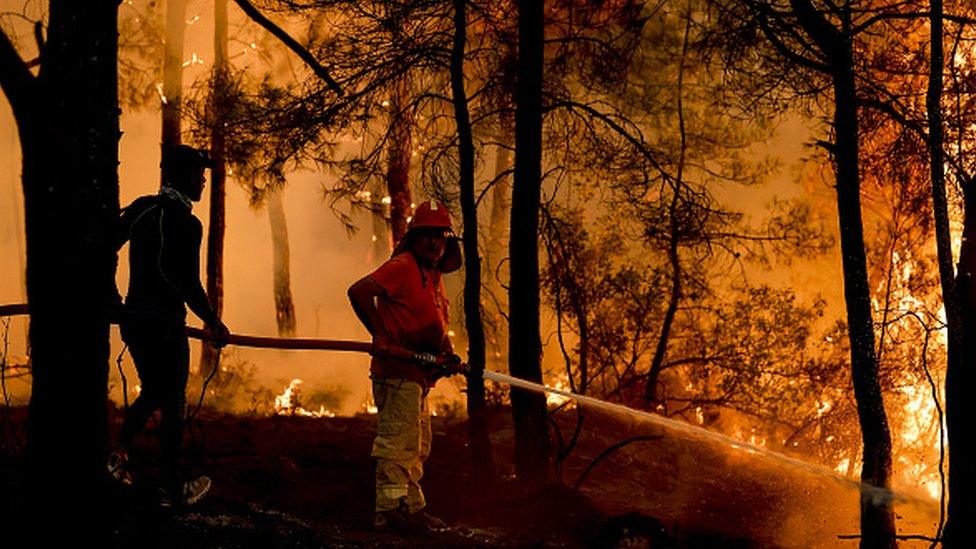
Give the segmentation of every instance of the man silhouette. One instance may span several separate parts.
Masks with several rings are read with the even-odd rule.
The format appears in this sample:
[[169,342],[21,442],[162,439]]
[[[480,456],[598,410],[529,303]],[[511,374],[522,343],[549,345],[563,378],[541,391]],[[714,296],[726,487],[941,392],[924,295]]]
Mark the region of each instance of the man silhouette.
[[214,338],[214,346],[222,347],[229,332],[210,305],[200,281],[199,269],[202,225],[192,212],[192,203],[200,200],[205,182],[204,170],[213,165],[206,152],[182,145],[162,149],[162,184],[158,194],[140,197],[121,211],[116,242],[117,250],[129,241],[129,287],[120,320],[121,333],[135,364],[141,383],[140,394],[127,411],[115,449],[109,458],[109,471],[118,480],[131,484],[131,477],[127,469],[128,450],[156,409],[160,410],[160,474],[163,506],[193,504],[205,495],[212,483],[205,475],[183,483],[180,472],[180,451],[182,443],[185,391],[189,369],[189,348],[185,328],[186,304],[204,322]]

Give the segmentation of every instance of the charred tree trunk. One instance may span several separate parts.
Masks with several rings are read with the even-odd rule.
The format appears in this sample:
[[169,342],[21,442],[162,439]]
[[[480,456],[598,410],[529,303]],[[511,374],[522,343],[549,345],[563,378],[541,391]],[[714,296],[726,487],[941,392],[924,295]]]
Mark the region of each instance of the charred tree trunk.
[[[542,383],[541,356],[538,239],[539,211],[541,195],[543,39],[544,13],[542,0],[519,0],[518,5],[518,42],[517,83],[515,92],[516,120],[515,138],[516,142],[515,167],[512,198],[510,242],[509,337],[509,371],[514,376],[535,382]],[[550,444],[546,425],[547,409],[544,395],[513,387],[511,394],[515,439],[515,456],[516,474],[522,480],[534,484],[546,482],[551,476]]]
[[270,191],[268,195],[268,210],[271,229],[273,252],[274,289],[277,329],[279,336],[293,336],[296,331],[296,321],[294,305],[290,285],[290,253],[286,219],[281,197],[284,188],[277,188]]
[[[207,238],[206,283],[207,292],[211,305],[218,317],[222,316],[223,288],[223,258],[225,227],[226,165],[225,159],[226,137],[223,124],[228,73],[227,60],[228,29],[227,12],[227,0],[214,0],[215,17],[214,28],[214,70],[209,109],[210,113],[211,136],[210,153],[215,166],[211,169],[209,218]],[[214,347],[204,342],[201,347],[200,374],[204,375],[212,369],[216,354]]]
[[[943,547],[967,547],[972,545],[974,537],[970,526],[974,517],[973,493],[976,485],[971,438],[964,426],[969,424],[965,402],[972,379],[964,365],[973,364],[974,350],[964,348],[964,330],[976,328],[971,314],[964,327],[961,306],[968,306],[970,311],[976,311],[968,294],[967,282],[974,266],[970,265],[966,271],[967,276],[956,279],[953,263],[944,166],[945,162],[942,108],[944,61],[943,30],[943,0],[931,0],[930,5],[930,72],[926,100],[928,124],[928,148],[930,159],[930,171],[940,282],[946,316],[947,338],[947,373],[945,383],[946,408],[950,458],[948,519],[943,536]],[[973,243],[964,239],[962,244],[967,261],[971,263],[975,257],[971,248]],[[967,199],[964,232],[974,233]],[[964,293],[955,292],[957,285]]]
[[181,98],[182,94],[183,54],[185,31],[185,17],[186,7],[185,0],[168,0],[166,7],[166,28],[165,53],[163,67],[163,99],[161,111],[162,115],[162,147],[173,146],[181,143]]
[[948,519],[943,537],[944,547],[970,547],[974,538],[973,527],[967,520],[974,514],[973,495],[968,491],[976,485],[976,468],[972,461],[976,452],[971,431],[971,411],[966,401],[974,381],[973,366],[976,362],[976,341],[971,337],[962,337],[961,334],[972,334],[976,327],[976,237],[976,206],[974,202],[972,180],[965,184],[965,213],[961,249],[957,276],[946,305],[948,321],[950,302],[956,309],[959,333],[955,342],[957,354],[953,355],[951,346],[945,384],[949,461],[949,492]]
[[[50,2],[47,41],[41,47],[41,68],[35,78],[4,33],[0,32],[0,84],[12,107],[21,139],[27,266],[27,292],[30,308],[33,385],[29,408],[27,460],[31,483],[29,508],[36,523],[30,530],[33,542],[42,545],[70,535],[75,539],[97,539],[106,535],[103,479],[108,435],[106,409],[109,348],[109,307],[114,290],[115,251],[111,241],[118,212],[118,162],[119,112],[117,90],[117,2],[102,0],[82,3],[64,0]],[[57,517],[58,528],[50,528],[51,517]]]
[[390,223],[394,245],[405,235],[407,228],[407,220],[411,213],[411,204],[412,200],[409,176],[411,161],[411,146],[413,119],[412,110],[408,104],[412,85],[408,74],[404,74],[394,81],[390,102],[390,131],[387,155],[387,171],[386,175],[387,191],[391,199],[390,210]]
[[[891,439],[878,374],[878,366],[874,350],[874,338],[860,202],[858,118],[852,47],[849,38],[845,34],[838,37],[833,79],[834,89],[835,169],[846,309],[851,350],[852,379],[863,443],[862,483],[889,489],[892,470]],[[861,497],[861,547],[896,547],[894,513],[890,503],[864,491]]]
[[467,359],[471,372],[467,380],[467,407],[474,479],[483,487],[492,486],[496,477],[491,452],[485,401],[485,390],[483,376],[486,359],[485,337],[481,303],[481,261],[478,248],[478,223],[475,187],[475,161],[474,140],[464,82],[464,60],[466,37],[466,0],[453,0],[455,31],[450,68],[453,107],[458,136],[460,195],[463,229],[462,241],[465,260],[464,299],[463,305],[468,345]]
[[[840,13],[840,27],[835,26],[814,8],[810,0],[791,0],[791,6],[800,24],[823,54],[833,86],[834,134],[833,149],[845,297],[851,354],[852,379],[863,445],[861,480],[864,484],[886,489],[890,487],[892,468],[892,443],[879,378],[873,328],[860,202],[858,104],[850,5],[845,6]],[[861,496],[861,547],[896,547],[894,514],[890,501],[863,490]]]

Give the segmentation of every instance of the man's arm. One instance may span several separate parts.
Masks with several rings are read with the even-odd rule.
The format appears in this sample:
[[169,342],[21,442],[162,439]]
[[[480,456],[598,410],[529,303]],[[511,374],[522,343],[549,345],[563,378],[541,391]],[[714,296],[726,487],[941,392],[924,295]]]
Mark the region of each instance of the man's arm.
[[[121,210],[113,231],[113,248],[115,252],[113,272],[117,271],[118,263],[118,253],[131,236],[132,226],[145,211],[144,203],[136,201]],[[122,309],[122,298],[118,289],[117,283],[113,277],[109,298],[111,315],[116,321],[120,320]]]
[[200,280],[200,253],[202,237],[202,226],[196,218],[191,216],[186,221],[179,219],[167,219],[164,211],[162,214],[163,235],[160,252],[162,273],[168,282],[175,287],[188,306],[206,325],[217,338],[215,342],[219,346],[220,341],[226,338],[227,330],[211,306]]
[[383,327],[375,303],[375,298],[386,293],[383,287],[369,276],[365,276],[348,288],[347,294],[355,313],[368,332],[376,339],[384,341],[388,339],[387,334],[382,333]]

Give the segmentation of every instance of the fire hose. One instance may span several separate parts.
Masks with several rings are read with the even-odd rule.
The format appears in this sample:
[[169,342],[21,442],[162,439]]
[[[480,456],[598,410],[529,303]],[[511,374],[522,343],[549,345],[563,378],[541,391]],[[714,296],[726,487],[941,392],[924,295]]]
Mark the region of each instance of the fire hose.
[[[297,350],[318,350],[356,352],[416,363],[435,377],[442,377],[467,373],[467,366],[455,355],[436,355],[429,353],[418,353],[396,346],[358,341],[303,338],[281,338],[235,334],[230,334],[222,341],[230,345],[255,348]],[[29,308],[27,304],[0,305],[0,316],[29,315]],[[213,341],[217,339],[207,330],[189,326],[185,328],[187,337],[204,341]]]
[[[856,481],[818,464],[812,463],[688,423],[649,412],[556,388],[497,372],[485,370],[479,374],[485,379],[508,385],[512,387],[544,394],[553,394],[576,401],[580,405],[586,405],[612,413],[637,418],[674,433],[680,433],[692,439],[707,441],[742,451],[751,456],[761,456],[790,468],[825,478],[854,489],[869,497],[875,504],[894,501],[924,505],[929,503],[913,495],[896,493],[890,489]],[[467,367],[455,356],[439,356],[422,353],[415,353],[405,349],[357,341],[296,338],[277,338],[231,334],[225,340],[227,344],[240,346],[300,350],[324,350],[357,352],[409,361],[431,369],[443,369],[444,375],[469,374]],[[26,304],[12,305],[0,305],[0,316],[24,315],[30,313]],[[189,337],[204,340],[215,339],[208,331],[188,326],[185,331]]]

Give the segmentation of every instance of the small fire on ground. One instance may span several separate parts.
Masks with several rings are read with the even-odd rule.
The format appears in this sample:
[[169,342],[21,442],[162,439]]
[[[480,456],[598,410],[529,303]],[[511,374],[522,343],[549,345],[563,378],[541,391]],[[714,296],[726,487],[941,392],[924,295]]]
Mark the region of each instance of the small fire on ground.
[[284,415],[310,417],[336,417],[335,413],[321,405],[318,410],[309,410],[303,407],[301,403],[301,387],[303,380],[296,378],[291,381],[282,394],[275,396],[274,407],[274,411],[275,415]]

